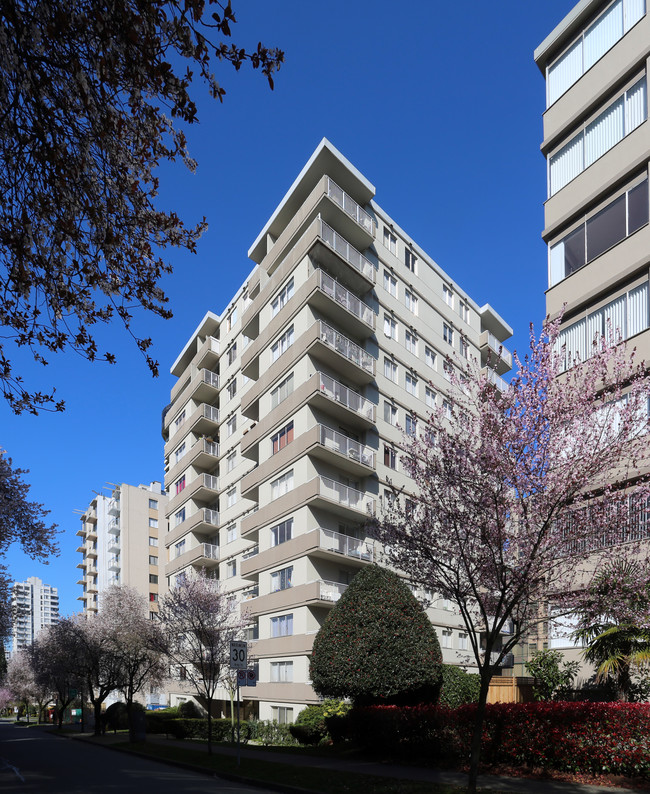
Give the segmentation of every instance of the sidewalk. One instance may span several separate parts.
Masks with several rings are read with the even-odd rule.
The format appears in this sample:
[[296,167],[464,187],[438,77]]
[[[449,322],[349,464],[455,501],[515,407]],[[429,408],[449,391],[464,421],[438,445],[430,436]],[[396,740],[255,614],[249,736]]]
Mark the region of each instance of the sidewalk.
[[[242,762],[248,757],[273,763],[280,763],[353,773],[358,773],[389,778],[418,780],[462,786],[467,784],[467,774],[458,772],[372,761],[337,759],[326,759],[320,756],[278,753],[241,746]],[[650,782],[645,789],[631,789],[559,782],[550,780],[543,781],[492,775],[480,775],[479,787],[517,794],[637,794],[641,791],[650,791]],[[110,747],[128,739],[124,734],[107,734],[98,738],[90,734],[70,733],[70,738]],[[171,739],[158,735],[147,735],[147,743],[208,751],[204,743]],[[243,762],[241,776],[227,777],[250,785],[257,785],[269,788],[269,784],[247,778],[245,774],[245,766]],[[237,749],[213,744],[213,754],[236,756]]]

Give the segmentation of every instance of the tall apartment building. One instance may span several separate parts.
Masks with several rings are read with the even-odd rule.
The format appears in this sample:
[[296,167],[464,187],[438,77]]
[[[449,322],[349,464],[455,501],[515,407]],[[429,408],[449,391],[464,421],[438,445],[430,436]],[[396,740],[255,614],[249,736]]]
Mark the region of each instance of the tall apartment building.
[[[251,626],[249,634],[259,666],[259,684],[243,691],[261,719],[291,720],[304,705],[319,700],[309,684],[309,655],[316,632],[356,572],[377,558],[377,550],[363,527],[394,487],[410,485],[400,466],[398,445],[404,433],[416,434],[431,407],[448,405],[449,370],[472,356],[497,366],[488,373],[498,387],[512,359],[505,348],[497,364],[497,352],[512,329],[489,305],[478,306],[374,201],[375,187],[327,141],[322,141],[248,251],[256,266],[220,316],[208,311],[170,369],[178,379],[162,418],[165,443],[165,485],[169,492],[166,576],[170,585],[189,568],[205,569],[240,600]],[[469,643],[461,617],[434,594],[421,594],[431,598],[430,615],[439,632],[445,661],[467,662]]]
[[81,539],[81,544],[77,549],[83,556],[77,566],[82,572],[77,584],[83,587],[82,593],[78,598],[87,614],[97,613],[101,591],[114,584],[123,584],[134,588],[148,599],[150,613],[157,613],[159,595],[167,591],[160,539],[165,536],[167,497],[158,481],[147,485],[132,486],[127,484],[116,485],[110,497],[98,493],[81,516],[81,527],[76,533]]
[[[577,354],[583,360],[590,356],[595,335],[613,333],[636,347],[640,359],[650,360],[650,327],[649,294],[650,245],[648,167],[650,160],[650,127],[648,123],[647,73],[650,62],[650,25],[645,0],[581,0],[535,50],[535,60],[546,79],[547,106],[543,118],[542,152],[547,160],[548,179],[543,238],[549,246],[549,286],[546,295],[547,314],[556,318],[564,306],[560,343],[566,347],[565,368]],[[550,636],[550,647],[567,647],[571,642],[564,636]]]
[[13,583],[11,597],[13,620],[10,653],[15,653],[26,648],[33,643],[41,629],[57,623],[59,618],[59,604],[58,589],[43,583],[39,577],[29,577],[26,581]]

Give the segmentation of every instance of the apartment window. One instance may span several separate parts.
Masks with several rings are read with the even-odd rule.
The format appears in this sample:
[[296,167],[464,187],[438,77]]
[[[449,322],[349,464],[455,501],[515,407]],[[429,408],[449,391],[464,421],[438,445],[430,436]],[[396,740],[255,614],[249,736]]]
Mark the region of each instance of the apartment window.
[[148,522],[149,527],[153,528],[157,528],[158,526],[158,519],[153,518],[149,517]]
[[293,344],[294,338],[294,329],[293,325],[287,329],[271,348],[272,362],[274,362]]
[[294,280],[292,277],[272,302],[272,317],[274,317],[284,306],[293,295],[294,291]]
[[441,647],[449,649],[452,648],[452,631],[447,629],[443,629],[442,634]]
[[186,480],[185,475],[183,475],[175,484],[175,489],[176,495],[180,494],[185,488]]
[[435,408],[436,402],[436,393],[429,387],[425,387],[425,402],[428,408]]
[[226,563],[226,578],[231,578],[236,576],[236,560],[231,560]]
[[646,98],[646,75],[628,89],[548,159],[548,180],[549,196],[553,195],[572,180],[646,120],[647,105]]
[[392,381],[396,383],[398,382],[398,368],[396,364],[388,358],[384,358],[384,373],[385,377]]
[[152,602],[158,602],[158,594],[156,593],[150,593],[149,596],[149,601]]
[[428,347],[425,347],[425,363],[434,370],[436,367],[436,355],[435,351]]
[[186,540],[181,540],[174,545],[174,553],[175,559],[182,555],[185,551],[186,547]]
[[405,378],[405,383],[406,391],[413,396],[417,396],[417,387],[418,381],[417,377],[407,372]]
[[388,446],[384,446],[384,465],[392,469],[397,469],[397,455],[395,449]]
[[271,482],[272,499],[275,499],[289,492],[293,487],[293,471],[292,469]]
[[444,415],[448,420],[452,419],[453,410],[451,402],[447,400],[443,400],[443,409]]
[[390,294],[397,299],[398,292],[397,285],[397,281],[395,277],[388,271],[384,270],[384,289]]
[[157,510],[158,508],[158,501],[154,499],[149,499],[148,502],[149,509]]
[[236,487],[231,489],[227,493],[227,505],[229,508],[235,506],[237,499],[237,492]]
[[648,200],[648,179],[646,178],[610,202],[602,209],[587,219],[558,242],[549,248],[549,286],[553,286],[647,224],[649,219]]
[[443,322],[443,337],[444,341],[453,346],[453,330],[450,326]]
[[448,306],[453,308],[453,293],[451,289],[445,285],[443,285],[443,297],[444,301]]
[[418,298],[411,290],[405,289],[405,305],[413,314],[417,315],[418,311]]
[[416,273],[416,268],[417,258],[413,252],[409,249],[405,249],[405,264],[407,269],[413,273]]
[[459,351],[462,356],[467,359],[468,357],[468,341],[463,337],[459,337]]
[[459,301],[458,306],[458,311],[462,321],[468,324],[470,319],[469,314],[469,308],[468,304],[463,301]]
[[407,330],[405,333],[405,346],[408,351],[416,355],[418,351],[418,343],[416,335],[414,333]]
[[397,238],[388,228],[384,227],[383,234],[383,239],[384,247],[388,249],[392,253],[397,256]]
[[271,625],[271,637],[276,637],[289,636],[293,635],[293,614],[287,614],[275,617],[272,617],[270,621]]
[[293,518],[290,518],[276,525],[271,528],[271,546],[277,546],[292,539]]
[[407,414],[406,417],[406,426],[405,428],[406,434],[412,437],[415,437],[417,432],[417,420],[414,416]]
[[178,429],[185,421],[186,416],[186,412],[184,408],[176,418],[175,421],[175,429]]
[[234,398],[237,392],[237,380],[235,376],[228,384],[227,387],[228,401]]
[[236,342],[232,342],[234,343],[228,348],[227,355],[228,365],[232,365],[236,359],[237,351],[237,346]]
[[175,526],[177,526],[182,523],[185,519],[186,515],[186,509],[185,507],[180,510],[176,512],[174,516],[175,520]]
[[293,441],[294,435],[294,425],[293,421],[289,423],[271,438],[272,444],[272,454],[275,454],[288,444]]
[[276,592],[282,590],[288,589],[292,587],[292,578],[293,566],[289,566],[289,567],[282,569],[271,574],[271,592]]
[[280,706],[272,706],[272,718],[279,724],[289,724],[293,723],[293,708]]
[[281,661],[279,662],[271,662],[271,682],[282,683],[293,683],[293,661]]
[[646,11],[644,0],[615,0],[593,21],[547,69],[547,107],[554,103],[569,88],[643,17]]
[[226,458],[226,469],[227,473],[231,472],[235,468],[236,462],[236,452],[231,452]]
[[158,547],[159,542],[157,537],[149,536],[149,546],[152,547]]
[[157,556],[149,555],[149,564],[152,565],[158,565],[158,558]]
[[274,408],[285,399],[293,392],[293,385],[294,377],[292,373],[284,379],[280,384],[271,391],[271,403],[272,409]]
[[398,423],[398,411],[397,407],[386,401],[384,403],[384,420],[395,427]]
[[[180,459],[181,459],[185,452],[186,446],[184,441],[175,451],[175,463],[178,463]],[[150,500],[150,508],[151,506],[151,502],[156,500]],[[157,506],[157,501],[156,504]]]
[[154,574],[149,574],[149,583],[152,584],[158,584],[158,575]]
[[229,315],[228,315],[226,323],[227,331],[230,332],[233,328],[237,320],[237,307],[234,307]]
[[226,421],[226,437],[231,437],[236,430],[237,424],[237,418],[236,414]]
[[458,640],[458,650],[468,650],[468,634],[465,632],[460,632]]
[[227,528],[226,533],[227,538],[226,541],[228,543],[234,542],[237,538],[237,529],[236,524],[232,524]]
[[450,381],[452,377],[453,371],[453,365],[448,361],[443,361],[443,375],[445,379]]
[[397,323],[395,319],[388,315],[384,315],[384,333],[386,337],[392,338],[397,341],[398,337]]

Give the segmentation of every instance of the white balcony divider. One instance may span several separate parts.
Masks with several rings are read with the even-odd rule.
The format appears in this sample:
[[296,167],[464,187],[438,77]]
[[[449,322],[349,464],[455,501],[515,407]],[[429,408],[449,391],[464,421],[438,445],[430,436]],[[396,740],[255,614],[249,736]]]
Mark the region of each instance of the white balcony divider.
[[373,515],[375,511],[375,500],[364,493],[349,486],[344,485],[329,478],[321,476],[318,479],[320,483],[320,494],[341,504],[358,511]]
[[372,263],[362,254],[357,249],[352,246],[340,235],[331,228],[327,223],[320,219],[320,235],[326,244],[334,250],[349,264],[373,283],[375,283],[375,269]]
[[367,561],[372,562],[374,558],[374,550],[372,545],[368,542],[326,529],[320,528],[320,537],[319,546],[326,550],[336,552],[346,556]]
[[329,177],[327,177],[327,193],[329,197],[369,233],[374,235],[374,222],[369,213],[365,210]]
[[370,420],[371,422],[375,422],[375,405],[368,400],[337,381],[328,375],[319,371],[320,385],[320,390],[322,394]]
[[218,389],[219,385],[219,376],[215,373],[211,371],[206,369],[202,369],[202,381]]
[[360,462],[369,467],[375,468],[375,455],[372,449],[325,425],[319,424],[319,432],[320,444],[328,448],[353,460]]
[[342,334],[328,324],[319,320],[320,328],[320,340],[363,369],[373,375],[375,374],[375,359],[366,351],[347,337]]
[[348,584],[339,583],[331,581],[320,580],[318,581],[319,587],[319,596],[320,600],[334,602],[338,601],[347,588]]
[[510,368],[512,365],[512,355],[508,349],[504,347],[502,343],[490,332],[488,332],[487,339],[488,345],[495,353],[500,354],[501,359],[507,363]]
[[219,525],[219,511],[208,508],[203,508],[203,520],[207,523],[214,525]]
[[344,287],[337,281],[326,273],[321,269],[319,269],[319,276],[320,288],[330,297],[354,315],[365,323],[372,329],[375,325],[375,317],[374,313],[370,307],[356,295]]

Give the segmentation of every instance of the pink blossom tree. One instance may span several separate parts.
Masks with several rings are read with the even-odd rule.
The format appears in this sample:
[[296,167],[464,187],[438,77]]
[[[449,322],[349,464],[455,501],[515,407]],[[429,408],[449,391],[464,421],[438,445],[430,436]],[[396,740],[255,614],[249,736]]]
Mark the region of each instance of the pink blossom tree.
[[6,686],[13,695],[16,701],[24,706],[26,715],[27,722],[29,723],[29,713],[30,705],[34,699],[37,688],[32,669],[28,653],[25,651],[16,651],[9,660],[6,679]]
[[625,346],[599,342],[587,362],[573,361],[563,373],[564,350],[558,350],[558,322],[546,324],[539,340],[531,333],[530,353],[521,360],[515,355],[517,371],[508,388],[500,394],[475,364],[469,378],[452,379],[453,408],[432,412],[419,437],[404,436],[402,461],[413,487],[389,500],[374,530],[384,544],[386,560],[419,584],[455,602],[466,624],[481,683],[472,747],[469,791],[476,791],[482,727],[490,679],[503,658],[542,620],[549,618],[538,611],[537,604],[550,601],[557,612],[579,611],[585,588],[606,561],[640,555],[639,544],[650,532],[647,516],[648,485],[647,402],[650,391],[647,373]]

